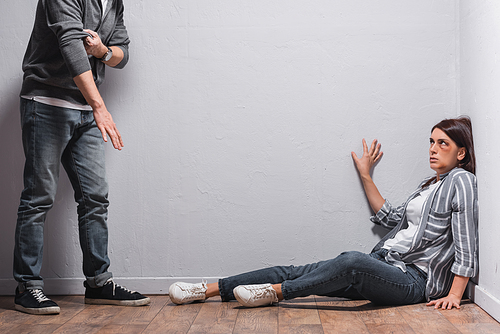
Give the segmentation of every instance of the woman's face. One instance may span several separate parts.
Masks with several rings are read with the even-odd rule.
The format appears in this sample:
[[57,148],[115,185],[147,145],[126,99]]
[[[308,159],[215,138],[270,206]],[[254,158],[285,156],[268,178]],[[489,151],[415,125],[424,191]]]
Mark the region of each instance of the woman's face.
[[439,174],[443,174],[448,172],[459,165],[459,163],[465,156],[466,151],[465,148],[459,148],[454,141],[447,136],[445,132],[438,128],[435,128],[432,133],[430,139],[430,147],[429,151],[430,159],[430,168],[437,172]]

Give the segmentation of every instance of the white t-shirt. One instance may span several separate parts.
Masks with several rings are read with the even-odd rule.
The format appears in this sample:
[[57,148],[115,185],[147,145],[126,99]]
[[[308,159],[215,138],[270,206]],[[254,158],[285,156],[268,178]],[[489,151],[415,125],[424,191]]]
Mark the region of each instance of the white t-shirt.
[[[422,215],[424,204],[432,191],[436,188],[441,181],[437,182],[432,184],[426,189],[421,192],[413,199],[408,204],[406,210],[406,214],[408,225],[408,227],[399,231],[393,238],[386,240],[382,248],[390,250],[393,247],[397,245],[399,249],[403,249],[407,252],[417,231]],[[427,272],[427,267],[426,263],[413,263],[426,272]]]

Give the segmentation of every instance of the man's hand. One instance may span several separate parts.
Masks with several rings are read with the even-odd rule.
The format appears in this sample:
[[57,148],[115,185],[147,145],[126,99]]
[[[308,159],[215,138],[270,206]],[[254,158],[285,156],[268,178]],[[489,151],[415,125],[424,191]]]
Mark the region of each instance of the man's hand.
[[108,50],[107,47],[103,44],[99,36],[96,32],[93,31],[88,29],[84,29],[84,33],[85,32],[91,35],[92,37],[89,36],[84,39],[84,46],[87,53],[87,55],[91,55],[97,58],[101,59]]
[[94,82],[92,72],[89,70],[73,78],[80,91],[89,105],[92,107],[93,111],[94,119],[98,127],[102,134],[103,141],[108,142],[108,134],[115,149],[121,150],[124,145],[120,134],[113,120],[111,115],[108,111],[100,94]]
[[123,148],[124,144],[121,136],[114,122],[110,113],[106,110],[102,111],[98,111],[94,110],[93,115],[94,113],[94,119],[98,127],[102,134],[103,139],[106,143],[108,141],[107,136],[109,135],[114,148],[120,150]]

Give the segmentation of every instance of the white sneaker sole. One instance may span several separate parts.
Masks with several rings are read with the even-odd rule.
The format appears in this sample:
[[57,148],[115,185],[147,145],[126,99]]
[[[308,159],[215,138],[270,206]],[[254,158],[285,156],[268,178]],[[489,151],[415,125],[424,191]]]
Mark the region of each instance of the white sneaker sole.
[[30,314],[38,315],[42,315],[59,314],[60,312],[60,307],[56,306],[51,307],[39,308],[26,308],[20,305],[16,304],[15,305],[15,309],[22,312]]

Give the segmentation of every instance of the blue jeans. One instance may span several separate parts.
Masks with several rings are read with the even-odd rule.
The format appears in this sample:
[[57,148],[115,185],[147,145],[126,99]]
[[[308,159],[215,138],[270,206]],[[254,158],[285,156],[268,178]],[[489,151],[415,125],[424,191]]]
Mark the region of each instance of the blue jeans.
[[113,275],[108,272],[109,260],[107,253],[108,241],[107,216],[108,208],[108,187],[105,174],[105,158],[103,140],[94,120],[92,111],[85,111],[56,107],[21,98],[21,118],[23,146],[26,159],[24,171],[24,190],[22,191],[15,234],[14,267],[14,277],[19,284],[20,291],[26,289],[43,288],[43,280],[40,274],[42,264],[44,225],[47,213],[52,208],[56,194],[61,162],[74,189],[74,195],[77,205],[80,244],[83,254],[83,271],[91,288],[101,286]]
[[345,252],[333,259],[302,266],[278,266],[245,273],[219,280],[219,288],[221,297],[224,302],[235,299],[232,289],[239,285],[271,283],[272,284],[281,284],[283,296],[285,300],[313,295],[336,297],[343,297],[353,299],[367,299],[379,305],[401,305],[418,303],[425,300],[425,294],[427,275],[414,265],[408,265],[406,273],[385,261],[386,250],[380,250],[374,253],[369,254],[353,251]]

